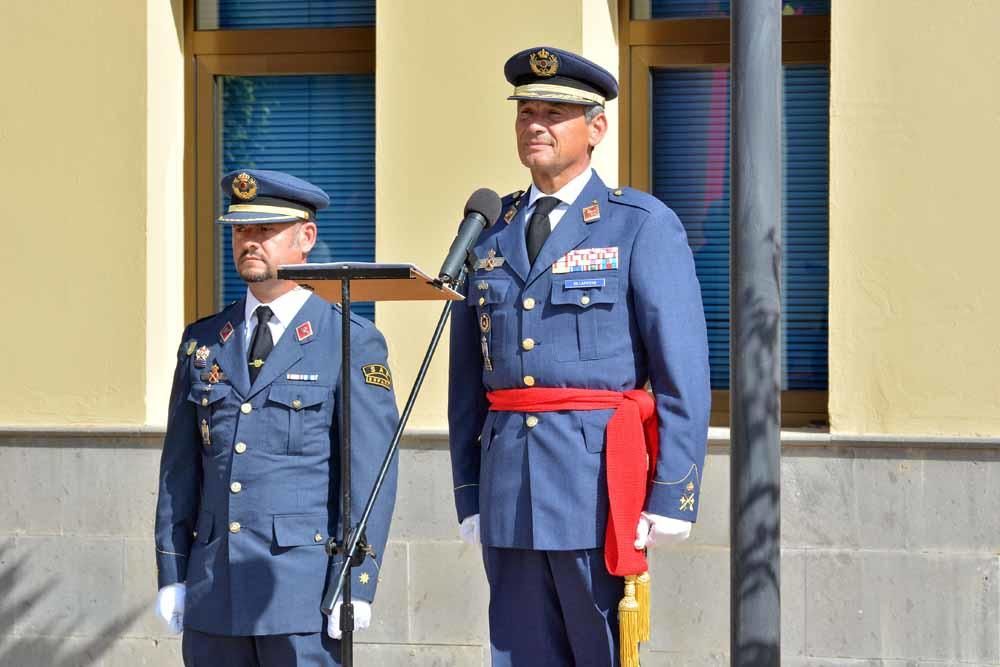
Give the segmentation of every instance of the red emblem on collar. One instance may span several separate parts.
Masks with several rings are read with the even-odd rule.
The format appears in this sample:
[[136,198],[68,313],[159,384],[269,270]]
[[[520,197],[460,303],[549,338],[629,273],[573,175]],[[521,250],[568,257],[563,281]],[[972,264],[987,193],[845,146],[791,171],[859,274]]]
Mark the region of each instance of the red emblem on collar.
[[226,343],[232,335],[234,331],[233,325],[229,322],[227,322],[220,332],[219,335],[222,342]]
[[310,337],[313,336],[313,331],[310,320],[298,326],[295,330],[297,339],[300,343],[301,342]]
[[599,204],[595,202],[592,205],[585,207],[582,211],[584,223],[594,222],[600,218],[600,211]]

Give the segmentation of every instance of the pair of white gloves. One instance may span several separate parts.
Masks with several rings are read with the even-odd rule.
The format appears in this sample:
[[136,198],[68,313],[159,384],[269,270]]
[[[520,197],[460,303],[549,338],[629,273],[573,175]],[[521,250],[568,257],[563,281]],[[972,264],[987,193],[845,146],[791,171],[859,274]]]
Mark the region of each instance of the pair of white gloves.
[[[650,513],[642,512],[637,524],[634,545],[637,550],[657,545],[667,545],[684,541],[689,537],[692,525],[690,522]],[[471,545],[480,545],[480,514],[475,514],[468,517],[461,522],[459,530],[462,541]]]
[[[684,541],[690,536],[692,523],[655,514],[642,512],[636,528],[635,549],[643,549],[657,545],[667,545]],[[183,631],[183,619],[185,604],[186,587],[184,583],[175,583],[159,589],[155,605],[156,614],[163,620],[169,633],[178,634]],[[459,529],[460,536],[463,542],[472,545],[480,545],[480,514],[475,514],[468,517],[461,522]],[[372,614],[370,603],[358,600],[354,600],[354,631],[363,630],[370,626]],[[342,602],[338,601],[327,623],[327,634],[334,639],[340,639],[342,635],[339,622]]]
[[[167,630],[170,634],[180,634],[183,630],[183,620],[185,604],[186,588],[185,583],[176,583],[164,587],[159,590],[155,605],[155,612],[165,623]],[[370,603],[359,600],[354,600],[354,631],[369,628],[372,616]],[[334,639],[340,639],[342,635],[340,628],[340,615],[342,603],[338,599],[327,623],[327,634]]]

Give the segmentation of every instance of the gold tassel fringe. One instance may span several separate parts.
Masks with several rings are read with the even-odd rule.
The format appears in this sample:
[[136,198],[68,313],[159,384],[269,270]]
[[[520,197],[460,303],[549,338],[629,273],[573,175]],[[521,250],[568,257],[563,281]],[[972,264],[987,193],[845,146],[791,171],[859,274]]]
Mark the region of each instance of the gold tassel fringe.
[[627,575],[625,579],[625,589],[624,596],[620,602],[618,608],[621,667],[640,667],[638,645],[640,634],[640,605],[636,598],[636,575]]
[[649,642],[651,635],[650,627],[651,621],[651,579],[648,571],[639,575],[636,579],[636,598],[639,607],[638,611],[639,631],[638,635],[640,642]]

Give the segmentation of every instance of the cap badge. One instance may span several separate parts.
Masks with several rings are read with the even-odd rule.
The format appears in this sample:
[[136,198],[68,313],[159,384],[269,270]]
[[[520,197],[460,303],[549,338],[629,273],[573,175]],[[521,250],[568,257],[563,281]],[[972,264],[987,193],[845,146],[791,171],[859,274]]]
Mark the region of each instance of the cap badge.
[[237,198],[243,201],[249,201],[253,199],[257,196],[257,182],[252,176],[245,172],[242,172],[235,177],[232,184],[233,195]]
[[536,75],[542,77],[549,77],[553,76],[557,73],[559,65],[558,57],[544,48],[529,55],[529,62],[532,72]]

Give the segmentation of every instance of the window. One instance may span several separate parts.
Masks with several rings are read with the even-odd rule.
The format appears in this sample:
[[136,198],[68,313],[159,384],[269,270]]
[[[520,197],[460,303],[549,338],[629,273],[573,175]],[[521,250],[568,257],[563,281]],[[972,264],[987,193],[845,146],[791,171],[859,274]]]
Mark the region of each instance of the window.
[[[709,335],[714,425],[728,423],[729,309],[729,3],[723,0],[636,0],[623,9],[628,39],[623,40],[623,154],[621,181],[651,192],[676,211],[686,227],[702,289]],[[785,426],[827,422],[828,195],[829,3],[816,0],[784,3],[783,36],[784,87],[783,150],[784,181],[782,283],[782,407]],[[629,10],[636,16],[654,17],[648,20],[627,19]]]
[[[218,186],[221,175],[236,168],[265,168],[288,172],[318,185],[331,195],[331,207],[318,215],[319,239],[309,261],[374,261],[374,211],[375,94],[374,77],[374,0],[187,0],[188,42],[194,57],[188,79],[188,135],[187,186],[194,195],[188,214],[187,255],[187,317],[191,319],[214,312],[243,294],[245,287],[232,266],[230,230],[213,222],[228,202]],[[361,316],[374,318],[374,304],[362,303],[351,308]]]

